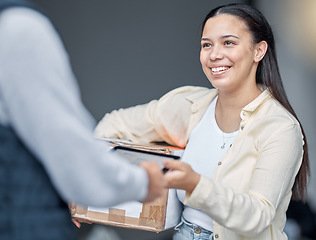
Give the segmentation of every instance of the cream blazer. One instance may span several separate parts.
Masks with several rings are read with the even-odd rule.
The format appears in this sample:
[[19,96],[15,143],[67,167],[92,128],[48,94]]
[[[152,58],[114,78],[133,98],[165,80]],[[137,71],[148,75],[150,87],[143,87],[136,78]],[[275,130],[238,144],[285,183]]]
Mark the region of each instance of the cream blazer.
[[[214,222],[214,240],[282,240],[288,238],[283,231],[286,221],[286,212],[291,198],[294,181],[301,165],[303,153],[303,138],[300,126],[296,119],[290,114],[265,90],[253,101],[242,109],[240,114],[241,120],[239,131],[234,142],[220,161],[211,179],[202,176],[198,184],[192,194],[186,196],[184,203],[189,206],[200,209],[210,216]],[[210,89],[199,87],[186,86],[171,91],[158,100],[154,100],[147,104],[124,109],[116,110],[104,116],[97,126],[95,132],[97,136],[103,137],[127,139],[139,143],[146,143],[154,141],[164,141],[181,147],[185,147],[191,132],[200,120],[210,103],[219,92],[215,89]]]

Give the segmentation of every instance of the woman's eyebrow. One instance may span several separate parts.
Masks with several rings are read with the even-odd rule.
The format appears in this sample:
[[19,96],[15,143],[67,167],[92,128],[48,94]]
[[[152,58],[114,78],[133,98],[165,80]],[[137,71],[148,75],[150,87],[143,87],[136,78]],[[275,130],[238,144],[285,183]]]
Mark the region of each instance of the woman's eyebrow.
[[239,39],[239,37],[234,35],[225,35],[220,38],[230,38],[230,37],[234,38]]
[[[229,35],[231,34],[227,35],[224,35],[219,38],[223,39],[232,37],[233,38],[239,39],[240,38],[234,35]],[[211,41],[211,39],[206,37],[202,37],[201,40],[202,41]]]
[[210,39],[208,38],[201,38],[201,41],[210,41]]

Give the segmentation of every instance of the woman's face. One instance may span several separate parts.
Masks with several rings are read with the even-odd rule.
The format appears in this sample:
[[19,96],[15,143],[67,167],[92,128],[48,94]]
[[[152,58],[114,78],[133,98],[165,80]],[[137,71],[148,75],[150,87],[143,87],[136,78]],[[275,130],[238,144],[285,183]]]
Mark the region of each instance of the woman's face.
[[235,16],[225,14],[221,14],[207,20],[202,34],[201,43],[200,61],[205,74],[214,87],[224,91],[232,92],[244,89],[250,87],[256,86],[255,79],[256,72],[258,61],[256,61],[256,45],[252,43],[252,37],[250,33],[247,29],[245,23]]

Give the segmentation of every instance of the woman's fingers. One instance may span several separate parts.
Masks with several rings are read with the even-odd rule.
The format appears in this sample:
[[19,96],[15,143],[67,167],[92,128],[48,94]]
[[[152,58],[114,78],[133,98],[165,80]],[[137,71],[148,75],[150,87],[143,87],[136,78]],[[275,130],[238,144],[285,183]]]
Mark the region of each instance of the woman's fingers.
[[165,161],[164,162],[164,166],[170,170],[166,172],[164,176],[165,183],[165,187],[168,188],[173,188],[186,190],[190,194],[194,189],[198,183],[200,179],[200,175],[194,171],[193,170],[189,164],[180,161],[174,160],[167,160]]
[[184,163],[178,160],[169,160],[165,159],[163,162],[163,163],[165,167],[166,168],[172,170],[170,169],[175,170],[181,170],[183,166]]

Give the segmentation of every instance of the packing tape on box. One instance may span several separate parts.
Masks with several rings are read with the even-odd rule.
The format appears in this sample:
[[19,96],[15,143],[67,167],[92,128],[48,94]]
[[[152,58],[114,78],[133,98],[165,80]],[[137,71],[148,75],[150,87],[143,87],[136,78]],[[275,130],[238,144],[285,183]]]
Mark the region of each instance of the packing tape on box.
[[86,208],[75,205],[70,206],[72,217],[81,221],[88,221],[101,224],[138,229],[159,232],[163,230],[165,221],[166,211],[166,201],[168,193],[166,192],[163,197],[159,198],[151,203],[147,203],[143,204],[141,212],[139,218],[132,217],[126,216],[126,212],[124,209],[110,208],[108,213],[91,211]]

